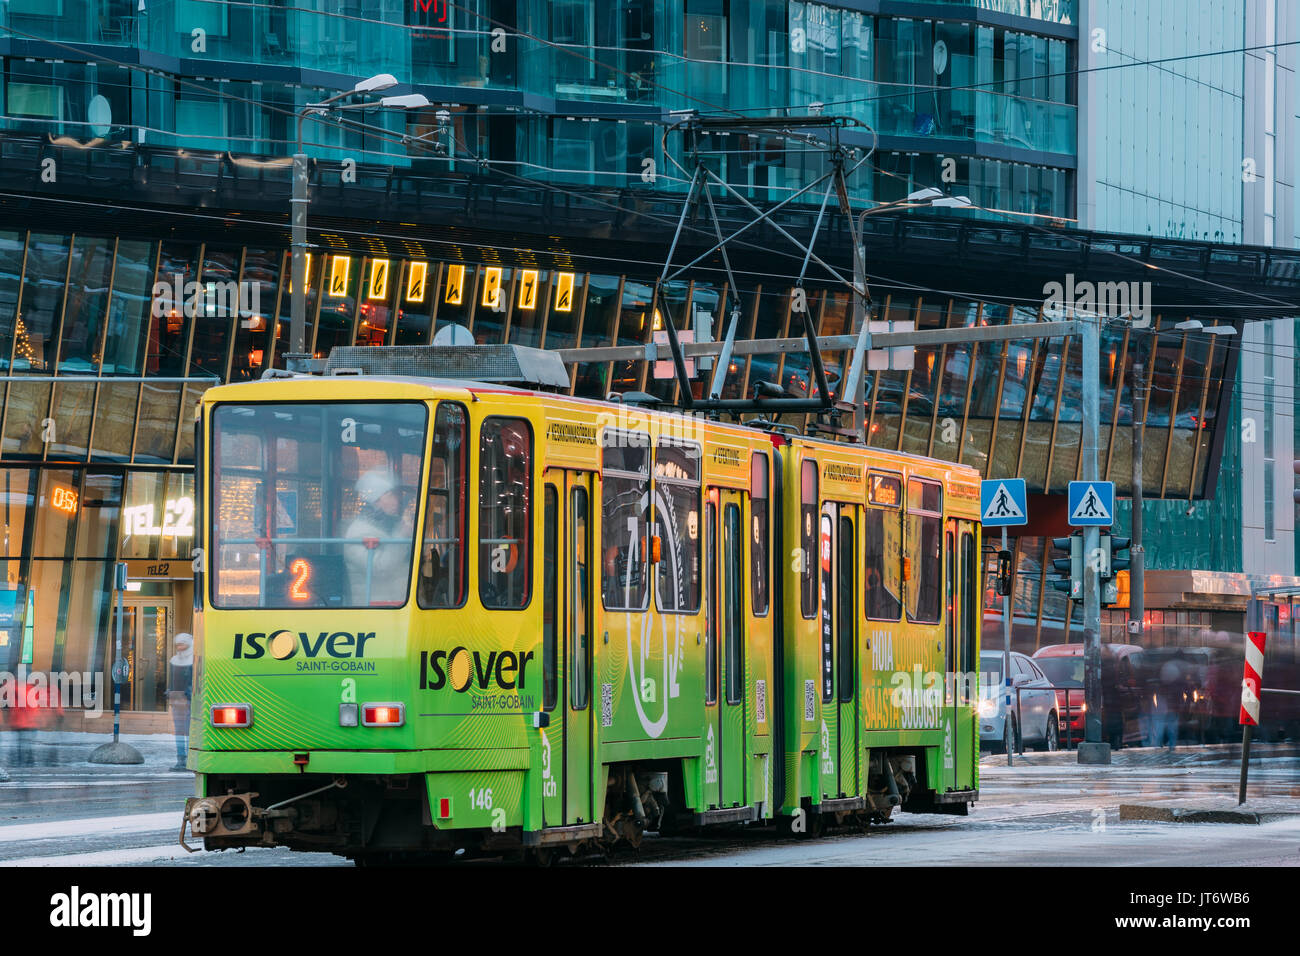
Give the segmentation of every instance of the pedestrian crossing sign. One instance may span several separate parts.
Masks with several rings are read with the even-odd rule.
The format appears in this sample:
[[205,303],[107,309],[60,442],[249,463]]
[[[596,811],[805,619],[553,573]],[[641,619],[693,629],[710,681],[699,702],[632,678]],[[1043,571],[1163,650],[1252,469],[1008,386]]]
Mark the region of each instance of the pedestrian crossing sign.
[[988,527],[1019,525],[1027,523],[1027,502],[1025,479],[1007,479],[986,479],[981,482],[981,522]]
[[1113,524],[1114,504],[1114,483],[1107,481],[1070,481],[1068,488],[1068,498],[1069,526],[1097,526],[1108,527]]

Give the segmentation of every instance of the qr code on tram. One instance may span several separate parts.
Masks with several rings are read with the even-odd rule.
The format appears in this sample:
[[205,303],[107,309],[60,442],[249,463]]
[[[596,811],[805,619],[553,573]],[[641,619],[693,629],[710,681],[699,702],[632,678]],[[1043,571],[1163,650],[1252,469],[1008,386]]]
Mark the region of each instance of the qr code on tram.
[[766,697],[766,681],[761,679],[755,682],[755,693],[756,697],[755,710],[755,718],[756,722],[765,722],[767,718],[766,715],[767,704]]
[[816,684],[816,680],[805,680],[804,709],[804,720],[815,720]]
[[602,683],[601,688],[601,717],[602,727],[612,727],[612,683]]

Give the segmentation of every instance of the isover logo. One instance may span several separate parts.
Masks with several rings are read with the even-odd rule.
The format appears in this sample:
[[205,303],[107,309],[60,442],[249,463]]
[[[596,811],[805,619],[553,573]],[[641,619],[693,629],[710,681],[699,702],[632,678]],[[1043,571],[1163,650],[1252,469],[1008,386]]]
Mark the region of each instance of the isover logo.
[[527,665],[534,657],[533,651],[519,655],[512,651],[471,652],[461,645],[449,651],[421,652],[420,689],[439,690],[449,685],[457,693],[466,693],[472,686],[485,691],[491,686],[505,690],[525,690]]
[[282,661],[289,660],[300,654],[307,660],[314,660],[323,656],[337,660],[365,658],[365,644],[375,637],[375,632],[356,633],[339,631],[322,631],[315,635],[305,632],[299,632],[283,629],[269,632],[236,633],[235,638],[233,659],[257,660],[269,653],[272,658]]

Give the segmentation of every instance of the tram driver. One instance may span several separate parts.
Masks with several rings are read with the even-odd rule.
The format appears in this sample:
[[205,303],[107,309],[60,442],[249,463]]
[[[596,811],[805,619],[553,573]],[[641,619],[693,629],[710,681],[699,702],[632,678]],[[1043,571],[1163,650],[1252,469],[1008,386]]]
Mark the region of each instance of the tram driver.
[[414,513],[403,509],[399,484],[392,472],[382,469],[373,469],[361,475],[354,487],[361,507],[345,531],[346,542],[343,547],[352,606],[399,606],[405,602],[408,583]]

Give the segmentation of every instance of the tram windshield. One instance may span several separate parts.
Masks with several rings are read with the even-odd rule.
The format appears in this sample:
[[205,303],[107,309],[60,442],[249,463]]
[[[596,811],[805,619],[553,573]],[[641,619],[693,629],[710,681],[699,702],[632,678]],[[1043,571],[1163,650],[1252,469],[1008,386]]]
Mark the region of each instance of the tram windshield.
[[407,601],[414,553],[415,518],[427,420],[426,406],[415,402],[359,403],[220,404],[213,413],[211,445],[212,601],[219,608],[333,608],[400,607]]

